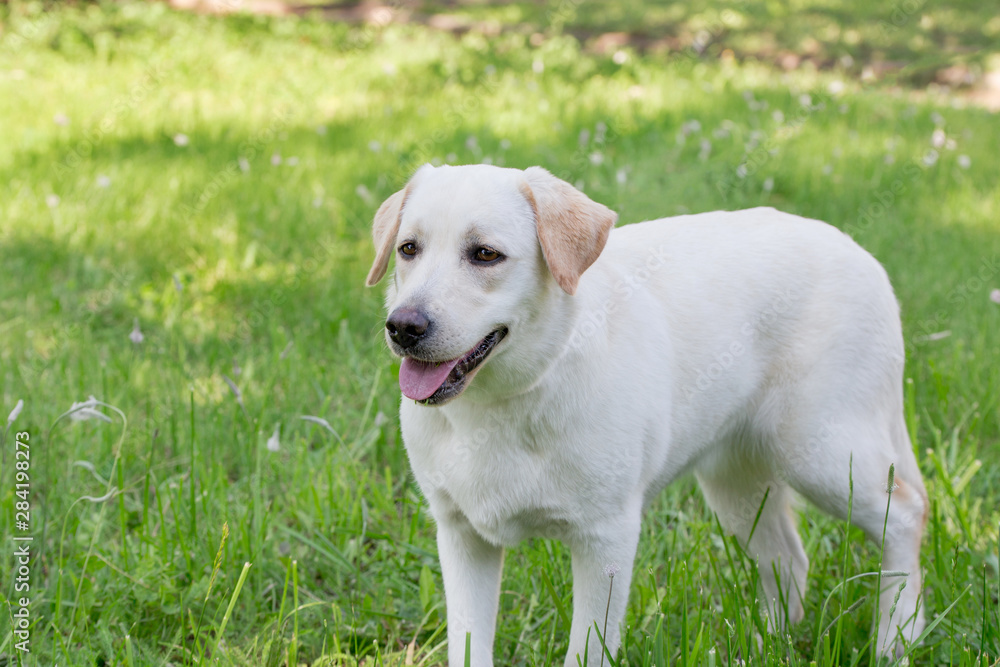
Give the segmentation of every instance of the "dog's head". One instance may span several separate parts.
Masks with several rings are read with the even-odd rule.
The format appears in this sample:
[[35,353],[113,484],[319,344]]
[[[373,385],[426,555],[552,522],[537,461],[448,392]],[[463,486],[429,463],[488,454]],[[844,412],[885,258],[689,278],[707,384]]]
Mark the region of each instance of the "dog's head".
[[618,215],[543,169],[535,166],[524,171],[482,165],[435,168],[425,164],[403,189],[385,200],[376,214],[373,227],[376,255],[366,283],[372,287],[385,275],[392,255],[396,256],[396,269],[387,296],[386,338],[393,352],[403,358],[399,381],[404,395],[425,405],[440,405],[462,393],[489,357],[499,359],[507,348],[532,345],[531,341],[519,341],[530,325],[552,307],[552,301],[575,293],[582,273],[599,257]]

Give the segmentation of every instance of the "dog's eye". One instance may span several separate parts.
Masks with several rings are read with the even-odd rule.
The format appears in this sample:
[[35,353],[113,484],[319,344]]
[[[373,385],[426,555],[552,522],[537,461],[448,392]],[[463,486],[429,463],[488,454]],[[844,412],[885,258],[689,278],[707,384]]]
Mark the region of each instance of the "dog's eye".
[[477,261],[487,263],[493,262],[497,260],[501,257],[500,253],[493,249],[488,247],[479,247],[474,254],[474,259]]
[[411,242],[407,242],[400,246],[398,250],[404,255],[412,257],[417,254],[417,245]]

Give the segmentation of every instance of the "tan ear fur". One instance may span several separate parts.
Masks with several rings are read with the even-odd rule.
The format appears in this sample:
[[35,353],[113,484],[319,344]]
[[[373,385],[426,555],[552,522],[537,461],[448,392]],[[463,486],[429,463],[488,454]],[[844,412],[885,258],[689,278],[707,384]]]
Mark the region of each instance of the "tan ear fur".
[[550,271],[561,288],[570,295],[575,293],[580,278],[586,269],[598,258],[617,219],[617,214],[603,205],[592,200],[568,183],[557,178],[541,167],[532,167],[524,171],[526,181],[520,188],[535,212],[538,238],[546,261]]
[[372,287],[379,282],[386,273],[393,251],[400,224],[401,214],[407,198],[421,172],[431,167],[425,163],[414,175],[403,189],[395,193],[385,200],[376,213],[373,224],[373,236],[376,255],[366,280],[366,286]]
[[379,208],[375,216],[373,224],[373,236],[376,255],[366,280],[366,285],[370,287],[378,283],[385,274],[393,251],[400,223],[400,215],[408,192],[409,184],[405,188],[390,196]]

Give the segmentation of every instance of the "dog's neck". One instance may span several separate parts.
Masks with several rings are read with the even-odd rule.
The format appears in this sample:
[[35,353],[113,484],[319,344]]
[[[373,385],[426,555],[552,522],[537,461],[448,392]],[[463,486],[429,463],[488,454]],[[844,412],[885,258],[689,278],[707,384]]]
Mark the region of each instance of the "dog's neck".
[[572,341],[579,319],[579,300],[563,292],[553,280],[546,284],[544,296],[537,301],[538,307],[524,314],[511,324],[509,333],[503,345],[480,371],[463,394],[457,400],[480,404],[488,404],[513,398],[537,390],[551,373],[556,370],[565,357],[575,351]]

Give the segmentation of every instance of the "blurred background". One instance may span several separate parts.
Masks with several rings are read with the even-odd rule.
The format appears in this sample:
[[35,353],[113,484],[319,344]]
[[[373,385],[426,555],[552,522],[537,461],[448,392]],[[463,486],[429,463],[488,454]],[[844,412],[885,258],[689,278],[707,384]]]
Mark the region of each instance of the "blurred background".
[[[396,420],[398,366],[381,341],[382,296],[362,284],[372,257],[370,226],[375,209],[424,162],[545,167],[620,213],[621,224],[671,215],[765,205],[828,221],[851,235],[886,266],[900,300],[907,351],[907,419],[934,505],[925,542],[928,618],[940,619],[913,660],[930,664],[991,664],[1000,655],[997,556],[1000,495],[1000,132],[1000,15],[994,2],[921,0],[770,0],[283,3],[277,0],[176,0],[165,2],[0,2],[0,410],[9,411],[0,484],[0,530],[5,544],[16,534],[13,433],[32,434],[33,657],[19,653],[0,613],[0,664],[440,664],[444,659],[444,607],[432,524],[411,479]],[[718,529],[691,479],[673,486],[650,508],[636,570],[625,651],[630,664],[715,664],[749,654],[760,619],[752,598],[753,568]],[[813,576],[805,621],[786,642],[767,643],[765,664],[857,664],[868,638],[873,580],[847,578],[878,568],[878,553],[855,532],[806,508],[803,523]],[[498,664],[544,665],[559,661],[568,638],[569,559],[561,544],[538,541],[508,555],[497,647]],[[682,593],[707,590],[697,603]]]

